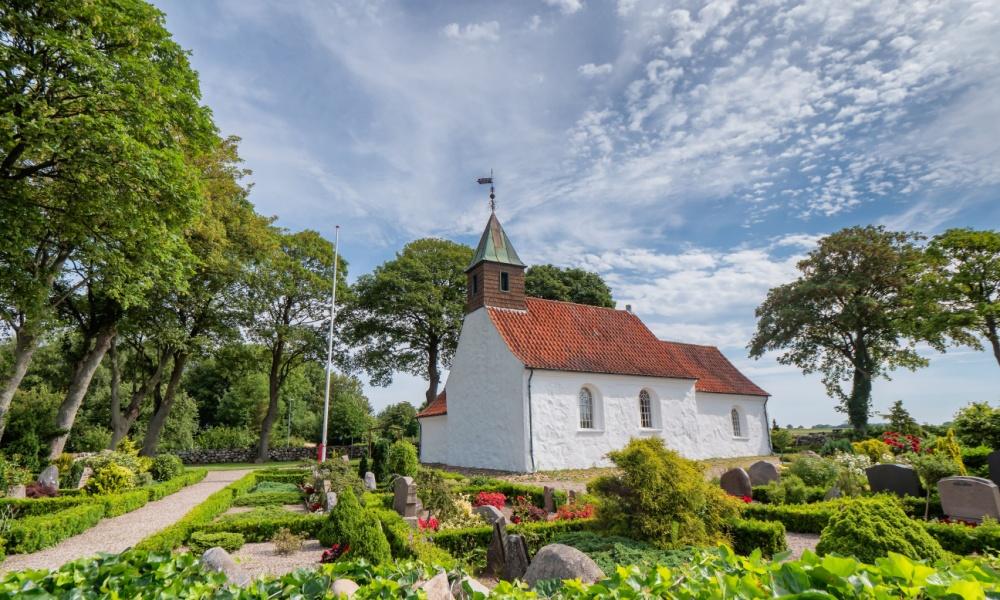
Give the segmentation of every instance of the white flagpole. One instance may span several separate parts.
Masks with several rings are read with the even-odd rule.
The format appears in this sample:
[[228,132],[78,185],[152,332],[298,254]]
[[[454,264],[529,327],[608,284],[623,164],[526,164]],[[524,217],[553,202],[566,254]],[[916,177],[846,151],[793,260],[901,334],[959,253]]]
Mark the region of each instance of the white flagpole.
[[336,313],[336,296],[339,255],[339,224],[335,228],[334,267],[333,284],[330,307],[330,321],[328,337],[328,350],[326,368],[326,381],[322,428],[322,439],[319,450],[318,462],[324,462],[326,457],[326,450],[328,431],[328,426],[330,391],[332,368],[333,334],[334,330],[334,320]]

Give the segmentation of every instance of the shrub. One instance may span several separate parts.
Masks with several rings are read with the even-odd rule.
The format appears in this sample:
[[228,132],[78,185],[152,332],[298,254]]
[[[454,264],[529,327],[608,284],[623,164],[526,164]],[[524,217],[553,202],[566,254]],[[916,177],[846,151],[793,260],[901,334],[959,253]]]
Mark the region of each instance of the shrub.
[[933,561],[944,557],[944,552],[940,544],[917,522],[907,517],[898,503],[891,498],[875,498],[853,499],[844,503],[842,509],[835,513],[821,534],[817,550],[820,555],[834,553],[844,556],[853,556],[861,561],[870,563],[893,552],[915,559],[927,559]]
[[594,506],[590,504],[570,503],[562,505],[557,508],[557,519],[561,520],[592,519],[595,511]]
[[821,447],[820,446],[819,453],[823,456],[831,456],[839,452],[850,454],[852,454],[853,450],[851,442],[846,439],[827,439]]
[[889,445],[878,439],[869,439],[851,443],[855,455],[866,455],[873,464],[881,462],[884,457],[893,455]]
[[387,465],[387,461],[390,445],[389,441],[381,438],[375,441],[372,446],[372,465],[371,469],[378,482],[382,482],[386,481],[391,472],[388,471]]
[[188,541],[188,546],[191,551],[200,554],[212,547],[220,547],[231,553],[240,549],[245,543],[244,536],[239,533],[226,532],[214,533],[208,533],[196,532],[192,533]]
[[928,533],[937,540],[945,550],[960,555],[996,553],[1000,552],[1000,524],[990,519],[985,519],[982,523],[975,527],[960,523],[952,524],[937,522],[928,522],[923,524]]
[[245,449],[253,447],[257,441],[257,436],[247,429],[224,426],[214,426],[198,432],[194,439],[195,446],[200,449]]
[[966,469],[962,459],[962,452],[958,442],[953,428],[949,428],[945,436],[936,438],[931,446],[931,451],[936,454],[942,454],[948,457],[954,463],[957,468],[957,474],[962,475],[966,475]]
[[987,477],[988,475],[988,457],[993,451],[991,447],[981,445],[973,447],[963,447],[961,450],[963,463],[970,474]]
[[0,453],[0,493],[5,493],[8,488],[17,485],[27,484],[32,481],[32,474],[30,470],[21,464],[14,458],[8,458]]
[[248,512],[225,515],[214,522],[196,526],[192,531],[208,532],[240,532],[248,542],[269,542],[280,529],[286,528],[293,533],[309,537],[316,537],[326,522],[326,515],[294,513],[275,506],[258,507]]
[[440,521],[446,521],[457,517],[459,512],[451,488],[438,471],[430,469],[421,469],[416,478],[417,492],[423,506]]
[[234,506],[264,506],[275,505],[298,504],[304,499],[299,491],[294,492],[256,492],[236,498],[233,503]]
[[610,452],[608,456],[620,470],[618,474],[600,477],[592,482],[591,490],[598,498],[597,514],[600,526],[613,535],[629,535],[663,548],[674,548],[684,545],[705,545],[725,540],[724,522],[738,514],[737,504],[720,489],[705,480],[700,465],[666,448],[660,438],[632,439],[624,449]]
[[790,430],[777,428],[771,430],[771,444],[774,451],[778,453],[783,453],[787,452],[793,447],[794,441],[794,436]]
[[280,555],[290,555],[302,549],[303,537],[293,533],[287,528],[280,528],[271,540],[275,547],[275,552]]
[[788,474],[798,476],[807,486],[829,487],[835,482],[838,476],[838,466],[832,461],[824,458],[806,455],[798,458],[788,467]]
[[490,505],[502,510],[506,505],[506,496],[501,492],[478,492],[472,505],[476,507]]
[[354,493],[348,489],[338,498],[338,502],[330,512],[328,519],[318,534],[317,538],[323,546],[329,547],[336,543],[349,544],[350,548],[351,558],[364,558],[376,565],[391,560],[391,553],[388,541],[375,514],[361,507]]
[[748,555],[758,549],[765,557],[770,557],[787,549],[786,534],[786,528],[779,522],[772,522],[755,520],[733,519],[727,522],[726,529],[732,540],[732,547],[737,554]]
[[317,468],[320,474],[320,478],[329,480],[331,484],[331,490],[340,496],[344,491],[349,489],[354,493],[356,497],[361,497],[364,492],[363,482],[354,472],[350,465],[339,459],[334,459],[318,464]]
[[253,489],[251,493],[253,494],[264,493],[299,493],[299,487],[293,483],[269,480],[264,481],[260,481]]
[[405,440],[398,440],[390,446],[386,459],[386,469],[389,475],[396,475],[416,477],[419,466],[419,462],[416,449],[411,443]]
[[156,456],[153,460],[150,469],[150,473],[155,481],[165,481],[181,475],[184,470],[184,465],[180,458],[174,454],[164,453]]
[[940,454],[913,454],[907,455],[907,459],[916,471],[926,492],[925,507],[924,513],[925,519],[929,514],[932,491],[936,489],[938,482],[942,479],[959,473],[959,467],[948,454]]
[[33,499],[54,497],[58,496],[58,490],[56,487],[43,484],[39,482],[32,482],[26,486],[25,494],[27,498]]
[[634,565],[646,568],[659,566],[670,567],[678,567],[691,560],[695,551],[692,547],[676,550],[662,550],[644,542],[621,536],[607,536],[589,531],[573,531],[559,534],[553,538],[552,543],[558,543],[573,547],[588,555],[607,574],[614,573],[617,565]]
[[1000,408],[994,408],[987,402],[974,402],[964,407],[957,412],[953,421],[955,432],[962,443],[966,446],[984,445],[1000,450]]
[[856,496],[868,491],[869,487],[866,471],[872,464],[871,460],[867,454],[850,454],[838,453],[832,459],[839,468],[836,485],[843,496]]
[[363,479],[369,470],[369,464],[367,455],[365,452],[362,456],[359,462],[358,471],[358,476]]
[[118,463],[110,462],[95,469],[93,474],[86,484],[84,489],[91,494],[115,494],[133,488],[136,484],[136,475],[126,467]]
[[100,504],[86,504],[45,515],[41,515],[17,520],[5,534],[7,553],[30,553],[54,545],[67,538],[80,533],[97,524],[104,515],[104,506]]
[[810,533],[819,534],[829,522],[839,504],[828,502],[823,502],[806,505],[781,505],[754,503],[743,506],[741,515],[745,518],[781,522],[789,532]]

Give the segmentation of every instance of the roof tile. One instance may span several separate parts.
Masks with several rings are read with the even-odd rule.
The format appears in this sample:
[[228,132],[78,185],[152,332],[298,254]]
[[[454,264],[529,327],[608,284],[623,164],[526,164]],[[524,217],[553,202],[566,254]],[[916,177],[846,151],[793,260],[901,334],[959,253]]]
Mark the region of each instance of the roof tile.
[[697,379],[696,390],[703,392],[763,396],[770,395],[740,372],[716,347],[663,341],[661,343],[674,358],[678,362]]
[[417,413],[416,418],[420,418],[444,415],[447,415],[447,401],[446,390],[442,390],[434,400],[430,403],[421,411]]

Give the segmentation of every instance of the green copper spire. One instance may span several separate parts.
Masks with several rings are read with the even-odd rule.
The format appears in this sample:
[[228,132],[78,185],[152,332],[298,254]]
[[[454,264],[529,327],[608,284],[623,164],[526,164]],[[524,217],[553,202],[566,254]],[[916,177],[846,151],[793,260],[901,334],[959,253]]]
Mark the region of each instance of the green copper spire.
[[490,217],[471,262],[466,272],[479,263],[485,261],[524,267],[524,263],[520,260],[495,214],[491,213]]

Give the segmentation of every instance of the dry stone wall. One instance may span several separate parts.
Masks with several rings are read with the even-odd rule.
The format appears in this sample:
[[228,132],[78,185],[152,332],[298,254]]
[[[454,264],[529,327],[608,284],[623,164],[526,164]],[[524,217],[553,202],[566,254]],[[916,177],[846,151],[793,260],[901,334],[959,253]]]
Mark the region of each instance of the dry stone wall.
[[[255,462],[258,450],[254,449],[201,449],[186,451],[180,451],[175,453],[186,464],[234,463]],[[273,461],[297,461],[316,458],[316,449],[311,447],[298,447],[294,448],[269,448],[269,459]],[[331,446],[326,449],[328,459],[335,458],[345,455],[355,458],[360,458],[364,452],[364,446]]]

